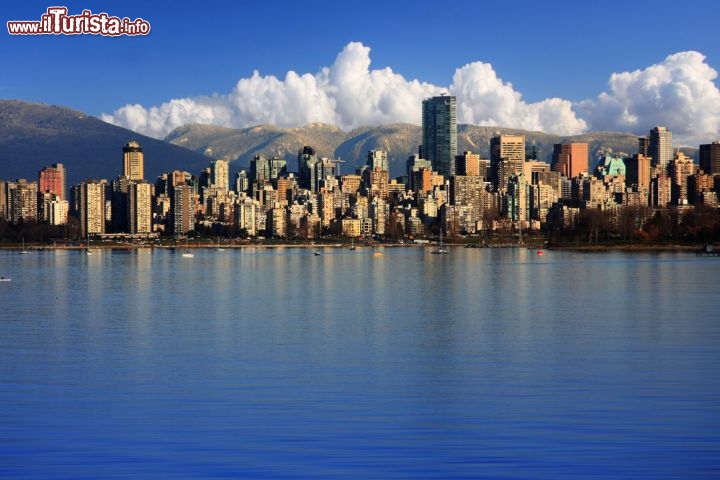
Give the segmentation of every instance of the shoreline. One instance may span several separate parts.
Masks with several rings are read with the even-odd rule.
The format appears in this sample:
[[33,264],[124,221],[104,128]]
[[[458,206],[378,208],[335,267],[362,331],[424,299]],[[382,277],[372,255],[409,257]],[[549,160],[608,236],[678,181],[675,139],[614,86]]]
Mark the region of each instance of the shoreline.
[[[120,250],[163,249],[169,250],[184,249],[242,249],[246,248],[277,249],[282,248],[311,249],[332,248],[336,249],[351,248],[351,243],[319,243],[307,244],[285,243],[249,243],[222,244],[204,243],[181,245],[149,245],[116,243],[118,244],[66,245],[25,245],[24,249],[30,251],[65,250],[71,251],[78,250]],[[450,248],[468,248],[481,249],[514,248],[556,251],[572,251],[592,253],[611,252],[683,252],[696,253],[703,250],[704,245],[677,244],[621,244],[567,245],[513,245],[503,244],[479,246],[475,244],[466,243],[460,244],[447,243],[443,246]],[[429,248],[437,246],[436,242],[420,244],[412,243],[383,243],[379,242],[370,244],[354,244],[355,249],[372,248]],[[23,250],[21,245],[0,245],[0,250]],[[715,251],[720,251],[720,246],[716,246]]]

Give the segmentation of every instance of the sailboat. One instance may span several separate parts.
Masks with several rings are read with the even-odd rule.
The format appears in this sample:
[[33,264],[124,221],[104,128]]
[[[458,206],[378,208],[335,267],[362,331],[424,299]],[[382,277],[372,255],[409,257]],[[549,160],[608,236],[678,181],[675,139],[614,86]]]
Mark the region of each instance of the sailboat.
[[221,246],[219,238],[217,240],[217,246],[215,248],[216,251],[224,251],[225,249],[225,248]]
[[21,254],[30,254],[30,251],[26,249],[24,239],[24,237],[23,236],[22,243],[22,250],[18,253]]
[[90,248],[89,233],[88,231],[87,233],[87,240],[86,238],[87,245],[85,250],[85,254],[88,256],[90,256],[94,254]]
[[188,240],[186,237],[186,246],[185,250],[182,254],[183,257],[186,258],[193,258],[194,256],[194,254],[189,250],[188,245]]
[[439,244],[437,248],[430,253],[434,254],[446,254],[449,252],[443,247],[442,234],[442,229],[440,229],[439,240]]
[[351,247],[348,249],[353,251],[356,250],[356,248],[354,244],[354,238],[352,238],[351,243]]

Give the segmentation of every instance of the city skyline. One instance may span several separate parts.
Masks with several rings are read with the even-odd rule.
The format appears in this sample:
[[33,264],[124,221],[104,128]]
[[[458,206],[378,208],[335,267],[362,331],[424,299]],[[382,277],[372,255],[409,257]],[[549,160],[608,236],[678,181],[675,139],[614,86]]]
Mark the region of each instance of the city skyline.
[[[83,9],[148,20],[153,28],[148,36],[109,38],[88,35],[64,36],[1,36],[5,61],[14,67],[0,78],[0,96],[65,105],[158,138],[180,124],[195,122],[239,127],[263,123],[297,126],[319,120],[344,128],[401,121],[419,124],[419,100],[446,92],[458,97],[458,122],[535,129],[558,134],[601,129],[641,134],[654,125],[667,125],[680,144],[698,144],[714,140],[720,127],[720,94],[717,87],[718,47],[710,34],[719,14],[710,2],[694,2],[692,9],[682,9],[663,1],[651,8],[610,2],[599,13],[566,1],[543,6],[521,1],[513,10],[523,35],[504,36],[503,6],[468,2],[441,9],[430,3],[365,4],[349,18],[342,6],[328,2],[255,4],[207,11],[175,4],[66,2],[69,13],[79,14]],[[430,39],[414,28],[429,9],[445,21],[451,34]],[[6,21],[39,19],[48,6],[35,1],[6,8]],[[632,35],[627,28],[639,17],[649,25],[669,25],[661,35]],[[466,22],[482,18],[482,36]],[[117,71],[135,69],[138,73],[131,82]],[[300,43],[295,40],[301,25],[309,32]]]

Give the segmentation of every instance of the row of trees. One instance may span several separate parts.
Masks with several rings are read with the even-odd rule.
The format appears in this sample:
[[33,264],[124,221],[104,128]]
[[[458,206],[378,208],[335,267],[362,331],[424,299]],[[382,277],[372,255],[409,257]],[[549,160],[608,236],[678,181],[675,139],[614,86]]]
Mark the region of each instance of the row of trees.
[[601,243],[605,242],[650,243],[680,242],[685,243],[712,243],[720,241],[720,209],[698,205],[680,212],[677,208],[655,210],[644,207],[625,207],[615,212],[592,209],[581,210],[576,218],[575,227],[569,230],[551,223],[547,225],[551,240],[558,243],[569,242]]
[[[685,210],[671,209],[652,210],[646,207],[625,207],[615,211],[603,211],[595,209],[583,209],[576,215],[574,228],[564,227],[560,221],[551,219],[543,226],[542,234],[546,236],[551,243],[559,244],[571,242],[592,244],[613,242],[636,243],[663,243],[670,242],[693,243],[713,243],[720,242],[720,209],[699,205]],[[0,243],[19,243],[23,240],[30,243],[75,242],[82,242],[80,225],[77,219],[70,217],[66,225],[56,226],[32,222],[11,223],[0,219]],[[198,223],[194,235],[204,237],[247,237],[247,232],[227,225],[215,224],[211,227],[204,227]],[[403,238],[404,233],[398,219],[392,213],[386,235],[389,241],[397,241]],[[508,232],[494,232],[486,231],[485,236],[490,241],[494,235],[503,235]],[[450,229],[446,234],[452,237],[456,232]],[[430,229],[429,235],[437,234],[436,229]]]

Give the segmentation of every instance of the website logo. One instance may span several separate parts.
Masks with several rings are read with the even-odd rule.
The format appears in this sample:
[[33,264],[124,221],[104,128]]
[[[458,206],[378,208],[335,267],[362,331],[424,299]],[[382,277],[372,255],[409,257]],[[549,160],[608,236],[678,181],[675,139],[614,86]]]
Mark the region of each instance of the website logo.
[[68,35],[87,34],[109,36],[119,36],[123,35],[132,36],[149,34],[151,28],[150,23],[140,18],[133,20],[111,16],[106,13],[93,14],[88,8],[78,15],[68,15],[67,7],[56,6],[48,8],[39,21],[7,21],[8,33],[12,35]]

